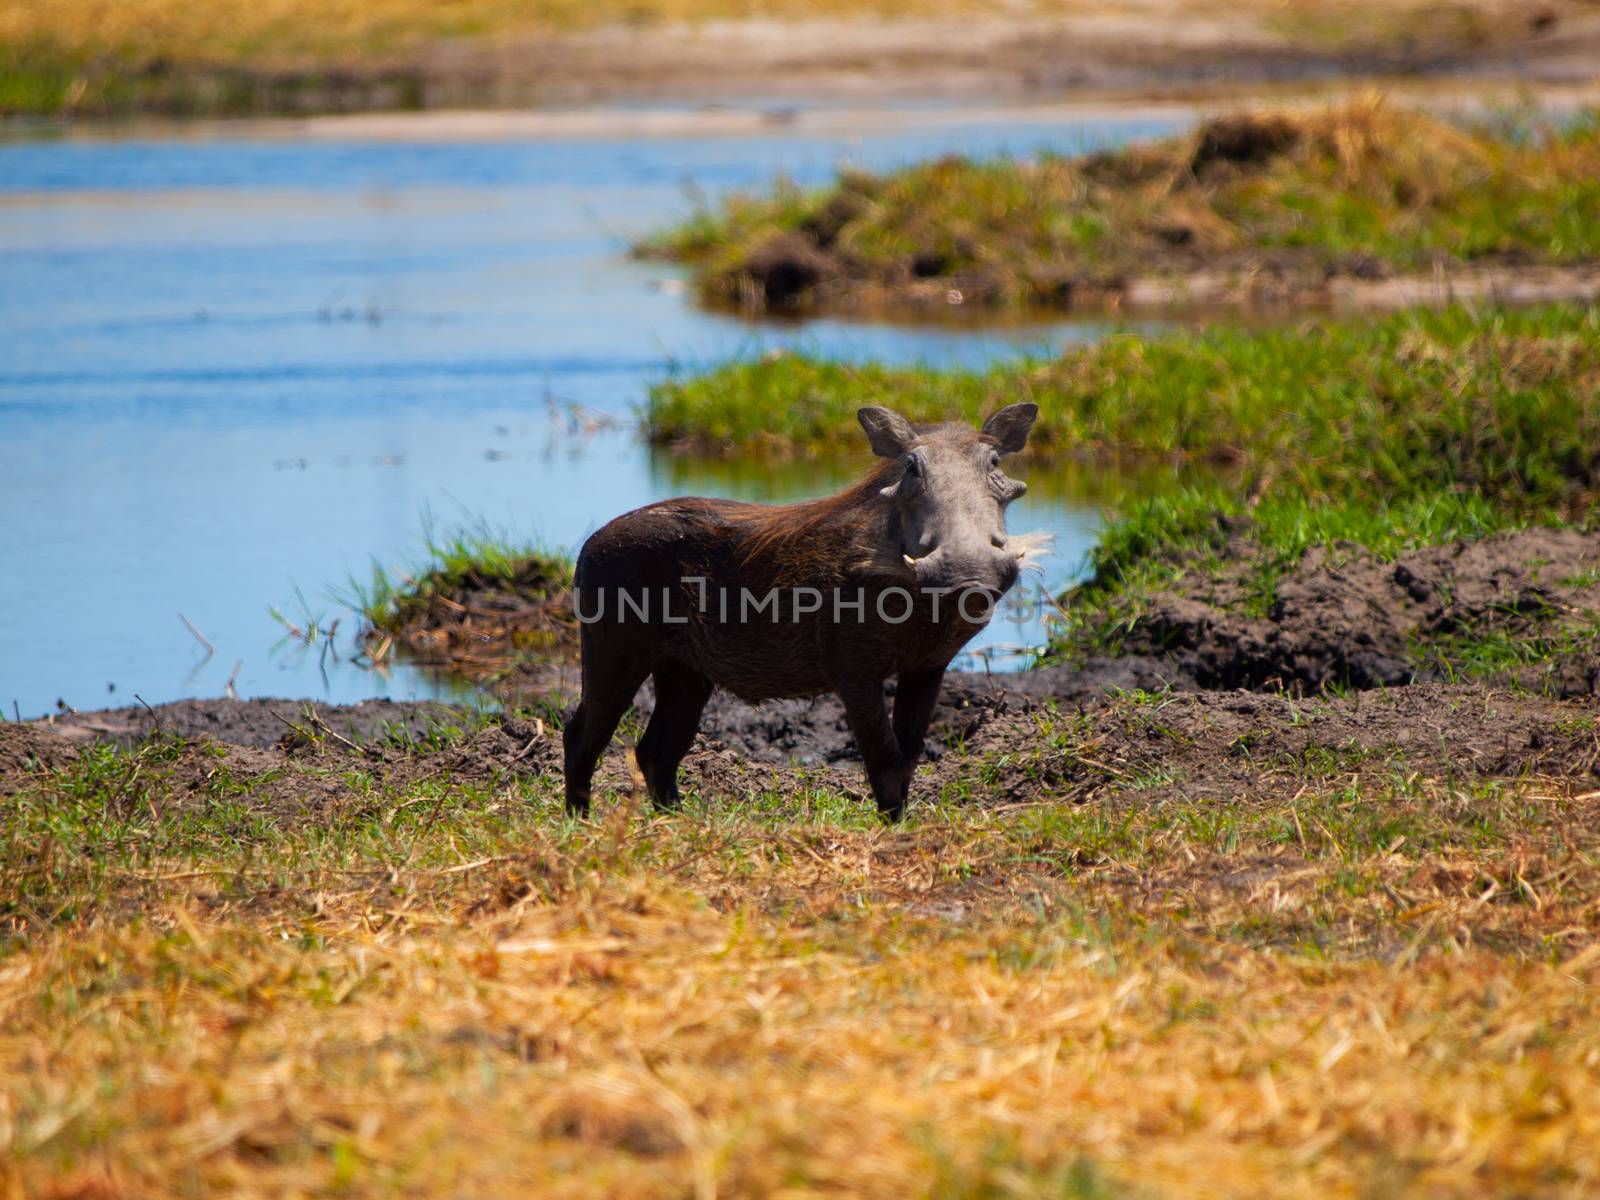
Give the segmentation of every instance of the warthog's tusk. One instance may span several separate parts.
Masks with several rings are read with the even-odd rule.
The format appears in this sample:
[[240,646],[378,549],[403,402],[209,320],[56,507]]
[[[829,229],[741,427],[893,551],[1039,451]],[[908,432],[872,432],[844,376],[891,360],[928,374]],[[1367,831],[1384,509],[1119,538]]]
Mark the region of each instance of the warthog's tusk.
[[909,554],[903,554],[902,556],[905,563],[908,567],[915,567],[916,560]]

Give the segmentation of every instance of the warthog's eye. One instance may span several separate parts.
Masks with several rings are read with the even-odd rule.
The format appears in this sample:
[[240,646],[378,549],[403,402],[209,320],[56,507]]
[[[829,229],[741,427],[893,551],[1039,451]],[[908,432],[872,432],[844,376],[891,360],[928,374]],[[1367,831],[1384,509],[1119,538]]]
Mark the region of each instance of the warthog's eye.
[[907,478],[918,479],[924,475],[924,465],[920,456],[914,453],[906,456],[905,461],[905,472]]
[[992,450],[988,452],[987,463],[988,469],[995,471],[999,470],[1000,466],[1001,456],[997,451]]

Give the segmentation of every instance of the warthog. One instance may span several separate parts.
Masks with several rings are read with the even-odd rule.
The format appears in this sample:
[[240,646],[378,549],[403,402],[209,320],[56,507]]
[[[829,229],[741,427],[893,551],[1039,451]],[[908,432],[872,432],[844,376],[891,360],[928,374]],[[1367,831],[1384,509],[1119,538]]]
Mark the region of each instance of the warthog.
[[[900,818],[945,671],[953,656],[986,624],[996,603],[1047,538],[1007,536],[1005,509],[1027,489],[1001,470],[1001,455],[1023,450],[1038,406],[1018,403],[994,414],[979,431],[958,423],[916,429],[901,416],[878,406],[857,412],[872,450],[885,460],[855,485],[824,499],[781,506],[685,497],[649,505],[613,520],[586,540],[575,567],[575,600],[581,624],[582,699],[565,729],[565,787],[568,812],[587,814],[596,764],[645,677],[654,677],[656,707],[636,750],[637,765],[658,808],[678,803],[677,773],[714,686],[752,702],[835,691],[842,699],[880,814]],[[886,709],[884,683],[898,677],[892,720]]]

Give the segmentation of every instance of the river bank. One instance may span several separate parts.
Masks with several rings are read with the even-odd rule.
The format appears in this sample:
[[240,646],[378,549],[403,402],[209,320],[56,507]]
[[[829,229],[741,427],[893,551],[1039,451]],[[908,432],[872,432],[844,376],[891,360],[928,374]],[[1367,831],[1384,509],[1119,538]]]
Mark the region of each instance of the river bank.
[[0,29],[0,112],[75,115],[154,113],[188,116],[635,104],[776,103],[1055,98],[1095,91],[1140,95],[1322,83],[1353,78],[1553,84],[1593,82],[1600,18],[1580,0],[1550,0],[1533,7],[1504,0],[1319,1],[1290,8],[1260,0],[1226,6],[1151,0],[1010,5],[885,2],[869,6],[685,3],[511,6],[480,0],[443,9],[402,1],[336,6],[222,4],[177,12],[164,0],[142,0],[107,11],[84,0],[25,0]]

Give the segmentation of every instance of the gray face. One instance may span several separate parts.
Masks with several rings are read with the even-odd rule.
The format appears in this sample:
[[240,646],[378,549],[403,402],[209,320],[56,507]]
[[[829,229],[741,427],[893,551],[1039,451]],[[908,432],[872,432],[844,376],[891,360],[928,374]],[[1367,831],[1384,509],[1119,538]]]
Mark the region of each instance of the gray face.
[[1027,551],[1009,538],[1005,521],[1005,508],[1026,491],[1026,485],[1005,475],[1001,467],[1002,455],[1022,450],[1039,409],[1033,404],[1017,404],[995,413],[979,432],[962,425],[943,425],[919,432],[897,414],[880,407],[863,408],[857,413],[875,453],[900,460],[901,477],[882,491],[892,505],[888,534],[919,586],[981,590],[993,602],[1016,583]]

